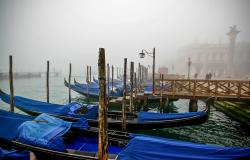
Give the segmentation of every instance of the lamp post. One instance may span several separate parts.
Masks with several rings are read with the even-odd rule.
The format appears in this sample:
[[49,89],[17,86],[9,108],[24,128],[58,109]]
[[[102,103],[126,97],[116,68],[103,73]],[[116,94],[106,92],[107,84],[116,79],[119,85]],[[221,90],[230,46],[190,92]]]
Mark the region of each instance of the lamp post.
[[188,57],[188,79],[190,79],[190,69],[191,65],[192,61],[191,63],[191,59],[192,58]]
[[155,90],[155,80],[154,82],[155,76],[155,48],[153,48],[153,52],[149,52],[144,49],[143,48],[141,53],[139,53],[140,58],[144,58],[146,54],[151,57],[153,58],[153,62],[152,73],[152,78],[153,82],[152,86],[153,94]]

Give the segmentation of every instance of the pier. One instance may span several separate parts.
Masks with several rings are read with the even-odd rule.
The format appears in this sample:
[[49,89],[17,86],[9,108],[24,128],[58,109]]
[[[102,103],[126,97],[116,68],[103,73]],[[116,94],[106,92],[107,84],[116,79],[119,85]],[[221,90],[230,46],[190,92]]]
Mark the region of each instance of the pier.
[[[186,79],[176,79],[166,80],[166,79],[162,81],[164,85],[163,92],[163,97],[166,97],[180,99],[203,99],[211,97],[215,98],[217,100],[224,100],[237,101],[245,99],[250,99],[250,80],[208,80]],[[160,89],[161,91],[160,85],[156,86],[155,95],[160,95]],[[156,83],[160,84],[160,79],[156,79]]]
[[[138,100],[142,100],[144,101],[150,99],[158,100],[163,99],[185,99],[196,100],[200,99],[202,100],[210,98],[215,100],[230,101],[250,100],[250,81],[244,80],[208,80],[186,79],[163,79],[165,80],[156,79],[155,82],[156,84],[154,93],[145,93],[138,89],[134,89],[134,92],[137,92],[137,94],[133,96],[135,101]],[[122,102],[122,98],[120,96],[119,98],[110,100],[110,103],[114,105]],[[159,85],[163,83],[163,86]],[[127,96],[127,101],[129,98]]]

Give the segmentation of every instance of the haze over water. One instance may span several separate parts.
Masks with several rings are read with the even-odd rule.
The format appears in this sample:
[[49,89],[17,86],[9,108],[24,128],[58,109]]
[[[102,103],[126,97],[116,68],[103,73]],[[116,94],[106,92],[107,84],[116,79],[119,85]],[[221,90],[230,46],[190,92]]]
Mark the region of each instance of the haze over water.
[[159,0],[107,0],[103,1],[99,0],[20,0],[0,0],[0,71],[8,71],[8,56],[12,53],[14,61],[14,71],[21,72],[46,71],[46,60],[50,60],[51,64],[51,68],[64,73],[68,73],[68,65],[70,61],[73,65],[73,74],[82,75],[87,65],[92,65],[93,70],[97,71],[97,56],[98,48],[102,47],[106,49],[106,58],[109,63],[121,67],[123,62],[123,58],[127,57],[129,61],[141,62],[146,65],[151,65],[152,59],[148,57],[140,60],[138,54],[143,48],[150,51],[156,46],[156,67],[163,66],[171,67],[171,66],[178,56],[178,50],[187,45],[196,41],[200,42],[217,43],[220,41],[224,43],[228,43],[228,37],[226,36],[229,26],[237,25],[241,32],[237,38],[237,42],[249,42],[250,28],[249,18],[250,12],[250,1],[246,0]]
[[[123,67],[123,58],[127,57],[128,61],[140,62],[146,66],[152,64],[152,58],[139,59],[138,53],[144,48],[150,52],[155,46],[156,50],[156,68],[163,66],[171,68],[173,64],[177,66],[186,62],[177,60],[180,55],[180,50],[195,42],[205,44],[229,43],[226,35],[230,26],[237,25],[240,32],[237,38],[237,43],[250,44],[250,24],[249,20],[250,10],[250,0],[244,0],[104,0],[73,0],[0,0],[0,72],[8,72],[9,62],[9,55],[13,55],[13,72],[44,72],[46,68],[46,60],[50,61],[51,71],[61,71],[66,78],[68,73],[69,63],[73,65],[72,73],[73,77],[86,75],[86,66],[91,64],[93,73],[97,73],[98,48],[103,47],[106,51],[106,61],[118,67]],[[250,146],[249,134],[244,130],[240,124],[213,108],[212,113],[208,121],[202,125],[176,128],[150,130],[141,132],[144,133],[202,143],[209,143],[227,146]],[[45,77],[28,79],[14,79],[14,94],[39,100],[45,101],[46,97],[45,86]],[[50,78],[50,101],[54,103],[67,104],[68,89],[63,85],[63,77]],[[183,112],[188,107],[188,102],[184,100],[175,102],[178,111]],[[9,87],[8,80],[0,80],[0,88],[9,93]],[[72,91],[72,96],[80,99],[84,97]],[[1,107],[8,111],[9,105],[0,102]],[[86,78],[78,77],[77,81],[81,82]],[[187,71],[183,69],[178,73],[183,74]]]
[[[225,146],[250,146],[250,139],[249,134],[240,124],[240,123],[233,120],[221,112],[212,107],[210,116],[207,122],[203,124],[194,126],[175,127],[173,128],[158,129],[139,131],[134,131],[138,133],[149,134],[159,136],[167,138],[171,138],[188,141],[206,144],[213,144]],[[13,94],[42,101],[46,101],[46,81],[45,77],[43,78],[19,79],[14,80],[14,86],[15,90]],[[50,102],[54,103],[63,104],[68,104],[68,88],[65,87],[63,83],[63,77],[50,77]],[[179,100],[174,102],[174,106],[171,106],[171,110],[175,110],[179,112],[188,112],[188,100]],[[0,88],[9,94],[9,84],[8,80],[0,81]],[[72,96],[73,100],[82,100],[85,98],[72,90]],[[0,107],[6,110],[9,110],[9,105],[1,101],[0,102]],[[155,106],[159,106],[159,103],[154,103],[149,105],[149,109],[153,111],[157,110]],[[201,109],[204,104],[202,101],[198,101],[199,109]],[[80,80],[85,78],[84,77],[78,77],[75,79],[79,82],[83,82]],[[15,107],[15,112],[26,114],[16,109]]]

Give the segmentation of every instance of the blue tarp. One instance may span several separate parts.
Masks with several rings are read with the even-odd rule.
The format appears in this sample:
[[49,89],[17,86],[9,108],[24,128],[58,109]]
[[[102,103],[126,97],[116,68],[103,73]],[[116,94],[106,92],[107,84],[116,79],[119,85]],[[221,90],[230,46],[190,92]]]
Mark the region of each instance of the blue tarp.
[[93,89],[94,88],[95,88],[99,89],[99,85],[97,83],[93,82],[92,81],[89,85],[87,84],[82,83],[74,82],[75,86],[77,86],[81,88],[88,88],[88,87]]
[[195,112],[179,113],[162,113],[146,112],[139,112],[138,115],[138,121],[140,122],[151,121],[164,120],[168,120],[184,118],[188,118],[196,116],[202,116],[207,113],[203,111],[199,111],[201,112]]
[[145,86],[144,89],[144,93],[147,94],[151,94],[153,90],[152,87],[153,86]]
[[22,123],[26,121],[32,120],[35,118],[30,116],[18,114],[6,111],[0,109],[0,138],[2,138],[10,140],[16,139],[15,138],[17,131],[18,126],[22,124]]
[[5,150],[0,147],[0,159],[3,160],[30,160],[30,155],[29,151],[21,151],[21,152],[11,149],[13,150]]
[[[73,90],[81,94],[85,95],[89,94],[87,95],[94,97],[98,97],[99,95],[99,87],[97,88],[93,87],[95,88],[88,87],[90,88],[82,87],[78,86],[80,85],[72,85],[71,83],[70,88]],[[113,97],[120,97],[122,96],[122,92],[120,88],[116,88],[114,85],[114,90]],[[65,83],[64,83],[66,87],[69,87],[69,83],[65,81]],[[110,96],[112,95],[111,90],[111,85],[109,89],[110,91]],[[108,89],[106,89],[107,94],[108,93]]]
[[[73,102],[67,105],[64,106],[68,109],[70,110],[68,111],[67,109],[66,115],[69,115],[76,118],[80,118],[83,117],[87,119],[97,119],[98,115],[98,107],[97,105],[89,104],[82,104],[77,102]],[[82,114],[78,114],[77,111],[78,110],[82,108],[84,108],[89,112]]]
[[[75,102],[65,105],[49,103],[44,102],[30,99],[18,96],[14,96],[14,105],[20,108],[22,108],[28,110],[34,111],[42,113],[46,113],[51,115],[68,116],[76,118],[80,118],[83,117],[89,119],[97,119],[98,115],[98,107],[97,105],[93,105],[81,104],[77,102]],[[1,94],[0,92],[0,97],[4,102],[9,103],[10,103],[10,96],[7,94],[2,92]],[[77,109],[81,109],[79,108],[83,107],[87,109],[88,111],[87,113],[83,114],[78,114],[76,113]]]
[[63,140],[61,136],[68,132],[68,131],[71,127],[72,122],[67,122],[57,118],[49,116],[45,114],[41,114],[32,121],[27,121],[22,124],[18,127],[17,138],[17,140],[23,143],[45,148],[60,151],[65,151],[66,149]]
[[[98,137],[88,137],[83,135],[80,135],[73,137],[70,142],[66,143],[66,147],[69,149],[73,149],[78,151],[93,152],[95,153],[98,152]],[[122,149],[122,147],[116,146],[112,146],[110,143],[108,146],[108,153],[111,154],[118,154]]]
[[[23,123],[27,121],[31,121],[35,119],[36,118],[31,116],[25,115],[23,115],[6,111],[0,109],[0,127],[1,125],[0,132],[0,138],[9,139],[7,140],[12,140],[16,138],[17,132],[18,127]],[[88,122],[85,118],[81,118],[79,121],[75,122],[69,122],[72,123],[72,128],[85,129],[89,128]],[[63,120],[58,120],[61,121]],[[68,121],[67,123],[69,123]]]
[[[115,79],[114,80],[114,87],[115,87],[122,91],[123,89],[123,81]],[[126,87],[126,91],[129,91],[130,89],[130,82],[128,81],[125,83],[127,84]],[[94,82],[97,84],[100,82],[96,79],[94,79]],[[113,83],[110,83],[110,87],[112,84]]]
[[130,140],[128,144],[119,154],[117,159],[120,160],[185,160],[221,160],[238,159],[243,157],[247,159],[250,157],[250,147],[242,148],[238,147],[225,147],[210,145],[199,144],[188,142],[174,140],[163,138],[149,136],[139,135],[141,136],[136,136],[131,140]]

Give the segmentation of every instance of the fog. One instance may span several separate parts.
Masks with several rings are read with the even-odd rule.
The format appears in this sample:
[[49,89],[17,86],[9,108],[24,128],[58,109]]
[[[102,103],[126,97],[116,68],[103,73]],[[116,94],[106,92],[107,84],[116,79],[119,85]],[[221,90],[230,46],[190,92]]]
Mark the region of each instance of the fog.
[[237,38],[237,42],[250,42],[250,24],[249,20],[250,10],[250,0],[104,0],[106,1],[86,0],[0,0],[0,71],[8,71],[8,56],[13,54],[14,71],[34,72],[46,70],[46,61],[49,60],[51,64],[51,68],[64,73],[68,73],[68,65],[70,61],[73,66],[73,75],[82,75],[86,69],[86,65],[92,65],[93,69],[97,69],[98,48],[103,47],[106,51],[106,61],[116,66],[123,66],[123,58],[127,57],[129,61],[141,62],[146,65],[152,62],[151,58],[140,59],[138,55],[142,48],[152,52],[154,46],[156,49],[156,67],[163,66],[170,67],[177,56],[178,50],[184,46],[194,42],[194,41],[216,43],[220,40],[223,43],[228,43],[228,38],[226,34],[229,30],[229,26],[236,25],[241,32]]

